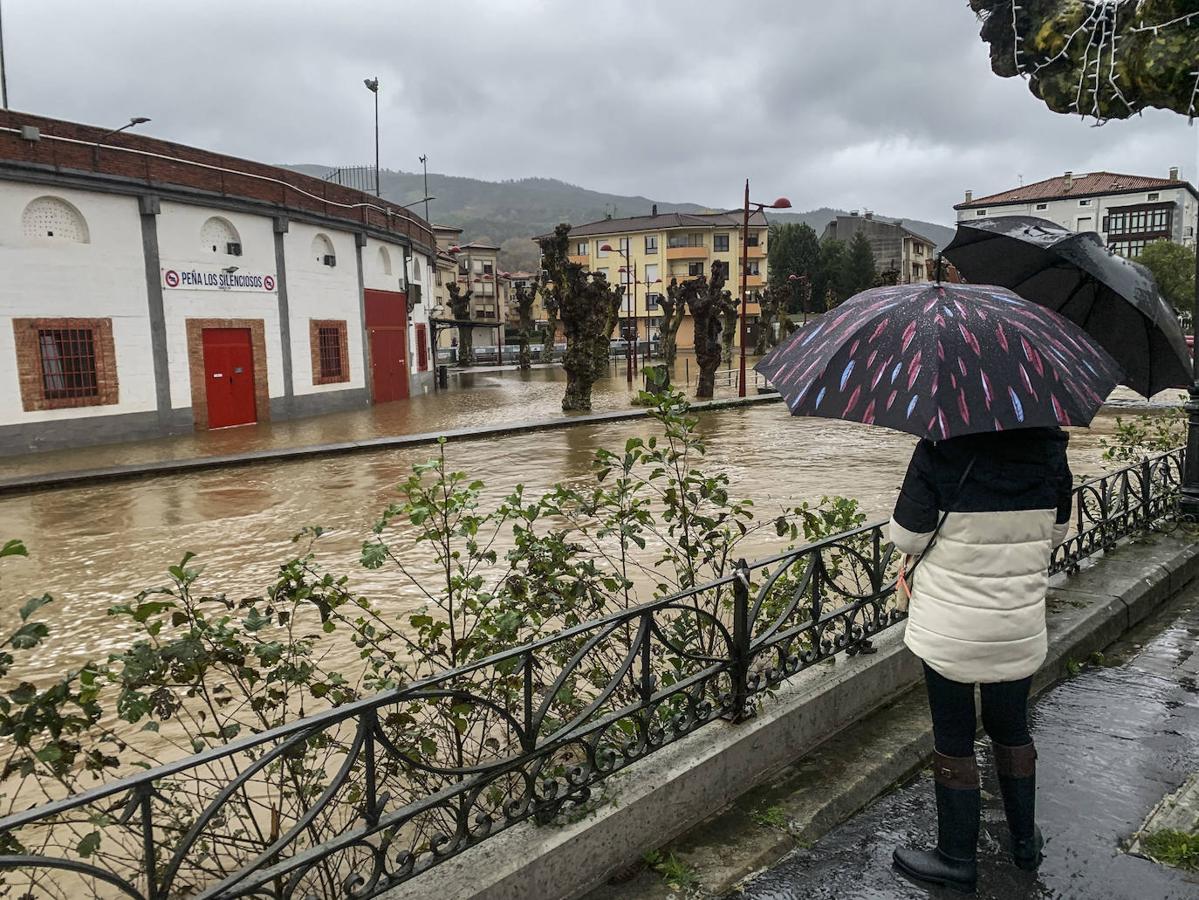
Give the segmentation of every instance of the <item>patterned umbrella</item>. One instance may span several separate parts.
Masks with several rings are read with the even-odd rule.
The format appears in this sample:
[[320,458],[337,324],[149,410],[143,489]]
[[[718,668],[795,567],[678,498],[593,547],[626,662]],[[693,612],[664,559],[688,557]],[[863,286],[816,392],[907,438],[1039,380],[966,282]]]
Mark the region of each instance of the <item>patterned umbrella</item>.
[[1004,289],[986,285],[918,284],[875,288],[856,295],[814,323],[795,332],[755,366],[784,396],[793,415],[844,419],[892,428],[936,440],[972,433],[1044,426],[1087,425],[1123,374],[1110,356],[1077,326],[1047,308],[1025,300]]

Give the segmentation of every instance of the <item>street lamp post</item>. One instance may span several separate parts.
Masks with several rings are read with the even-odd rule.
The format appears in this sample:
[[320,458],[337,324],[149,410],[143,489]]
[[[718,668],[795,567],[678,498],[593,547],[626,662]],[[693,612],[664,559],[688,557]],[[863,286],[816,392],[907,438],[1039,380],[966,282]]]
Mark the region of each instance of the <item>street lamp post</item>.
[[[740,338],[740,359],[738,397],[746,397],[746,361],[747,315],[748,235],[750,208],[749,179],[745,181],[743,212],[741,279],[741,306],[739,334]],[[791,208],[791,202],[785,197],[780,197],[770,204],[755,203],[756,210],[760,211],[766,208],[777,209]]]
[[[625,271],[628,277],[628,288],[626,292],[627,300],[626,304],[627,318],[632,322],[634,341],[636,340],[637,330],[634,315],[636,274],[630,260],[629,247],[622,247],[618,246],[617,250],[625,260]],[[622,329],[622,336],[626,345],[626,368],[627,382],[632,385],[637,366],[635,359],[636,355],[629,343],[626,330]],[[599,249],[604,252],[612,252],[613,248],[610,244],[605,243]]]
[[98,153],[100,145],[106,138],[136,126],[150,122],[151,118],[138,116],[130,118],[128,123],[117,128],[109,130],[96,139],[92,146],[93,164],[93,168],[98,168]]
[[376,196],[381,197],[380,184],[379,130],[378,101],[379,81],[376,76],[375,78],[364,79],[365,86],[374,94],[375,116],[375,159],[376,163],[375,172],[375,182]]
[[1185,408],[1188,414],[1188,423],[1184,478],[1180,489],[1179,510],[1181,516],[1193,522],[1199,522],[1199,236],[1196,240],[1196,270],[1195,291],[1191,325],[1192,337],[1192,357],[1193,375]]

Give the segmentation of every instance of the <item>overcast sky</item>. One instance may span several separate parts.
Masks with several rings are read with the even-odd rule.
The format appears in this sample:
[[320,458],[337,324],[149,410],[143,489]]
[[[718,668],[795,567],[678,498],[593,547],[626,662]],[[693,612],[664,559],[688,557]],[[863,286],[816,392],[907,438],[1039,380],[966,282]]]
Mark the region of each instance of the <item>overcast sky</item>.
[[143,0],[2,0],[11,108],[113,127],[133,115],[149,116],[148,134],[267,162],[353,164],[373,158],[373,108],[362,78],[380,78],[382,164],[388,168],[419,171],[418,155],[427,152],[431,171],[496,180],[546,175],[598,190],[715,206],[740,206],[742,180],[750,176],[757,200],[787,195],[797,209],[868,207],[886,213],[949,223],[965,188],[981,195],[1061,173],[1100,170],[1163,176],[1175,164],[1193,181],[1199,155],[1199,131],[1178,114],[1157,112],[1100,127],[1047,111],[1021,80],[994,77],[966,0],[594,0],[389,0]]

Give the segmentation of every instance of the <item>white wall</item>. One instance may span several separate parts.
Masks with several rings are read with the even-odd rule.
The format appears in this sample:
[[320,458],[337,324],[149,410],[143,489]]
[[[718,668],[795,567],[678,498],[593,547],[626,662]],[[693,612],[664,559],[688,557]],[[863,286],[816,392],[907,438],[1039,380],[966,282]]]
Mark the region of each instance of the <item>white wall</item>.
[[[1048,219],[1072,231],[1078,230],[1079,218],[1090,216],[1092,221],[1090,230],[1099,232],[1106,245],[1109,236],[1102,230],[1104,217],[1112,207],[1120,207],[1155,202],[1175,202],[1175,237],[1187,245],[1193,244],[1194,236],[1186,237],[1186,228],[1195,228],[1197,207],[1193,196],[1184,189],[1165,189],[1151,192],[1092,197],[1088,206],[1080,206],[1079,199],[1073,198],[998,205],[984,209],[969,209],[957,210],[957,222],[968,222],[976,219],[1020,215]],[[1158,199],[1152,202],[1148,199],[1149,193],[1158,193]],[[1179,227],[1179,204],[1181,204],[1181,227]],[[1045,209],[1037,209],[1044,204]]]
[[[275,262],[273,223],[271,218],[164,201],[158,219],[158,236],[161,266],[165,269],[186,269],[189,265],[209,270],[236,265],[241,272],[268,273],[278,277]],[[191,318],[263,319],[267,357],[269,396],[283,396],[284,389],[277,292],[265,292],[171,289],[163,289],[172,407],[182,408],[191,406],[191,386],[185,320]],[[242,245],[242,256],[230,256],[201,244],[201,230],[205,222],[213,215],[226,219],[237,229]]]
[[[0,182],[0,425],[139,412],[154,411],[156,404],[143,249],[137,199],[75,190]],[[20,397],[12,319],[31,317],[111,318],[119,385],[118,404],[25,412]],[[30,201],[43,196],[59,197],[75,207],[86,220],[90,242],[25,238],[21,215]]]
[[[294,391],[296,395],[310,394],[364,387],[362,330],[355,241],[353,233],[315,227],[292,220],[284,238]],[[345,320],[347,331],[350,381],[313,385],[309,323],[311,319]],[[332,243],[337,264],[330,268],[317,259],[313,244],[317,234],[323,235]],[[369,268],[368,261],[364,255],[364,268]]]

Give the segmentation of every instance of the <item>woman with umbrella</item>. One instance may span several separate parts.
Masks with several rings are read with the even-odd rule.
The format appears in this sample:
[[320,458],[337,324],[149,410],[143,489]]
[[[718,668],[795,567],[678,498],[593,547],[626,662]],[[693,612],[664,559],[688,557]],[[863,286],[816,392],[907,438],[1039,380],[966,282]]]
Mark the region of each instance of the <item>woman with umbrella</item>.
[[1036,752],[1026,722],[1031,679],[1046,657],[1045,599],[1051,550],[1065,538],[1071,503],[1071,478],[1062,426],[1088,424],[1120,377],[1114,361],[1078,327],[1049,310],[993,286],[925,284],[878,288],[856,296],[814,325],[797,332],[756,367],[779,389],[795,415],[836,417],[899,429],[919,436],[891,521],[890,539],[907,558],[897,584],[911,589],[905,643],[923,661],[934,732],[934,776],[939,835],[934,851],[897,848],[893,861],[908,876],[968,892],[975,889],[981,795],[973,742],[977,726],[973,686],[981,684],[983,726],[992,741],[1015,863],[1028,870],[1038,866],[1043,842],[1034,820]]

